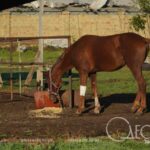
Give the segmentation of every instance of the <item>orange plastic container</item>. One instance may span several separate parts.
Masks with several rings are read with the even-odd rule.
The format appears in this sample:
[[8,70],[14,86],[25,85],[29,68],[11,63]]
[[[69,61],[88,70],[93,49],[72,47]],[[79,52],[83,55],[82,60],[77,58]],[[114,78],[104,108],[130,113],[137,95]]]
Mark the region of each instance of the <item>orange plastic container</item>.
[[38,91],[34,93],[34,95],[35,105],[36,109],[41,109],[45,107],[60,107],[58,103],[56,104],[53,103],[49,96],[49,92],[47,91]]

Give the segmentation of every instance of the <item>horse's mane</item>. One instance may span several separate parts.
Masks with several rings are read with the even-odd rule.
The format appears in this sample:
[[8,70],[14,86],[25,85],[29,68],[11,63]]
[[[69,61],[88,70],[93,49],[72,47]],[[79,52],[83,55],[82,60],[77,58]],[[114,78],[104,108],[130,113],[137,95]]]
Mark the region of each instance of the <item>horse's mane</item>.
[[63,50],[65,51],[60,55],[55,63],[52,67],[52,71],[54,69],[56,65],[60,63],[64,58],[64,57],[66,54],[67,52],[68,54],[69,48],[67,48]]

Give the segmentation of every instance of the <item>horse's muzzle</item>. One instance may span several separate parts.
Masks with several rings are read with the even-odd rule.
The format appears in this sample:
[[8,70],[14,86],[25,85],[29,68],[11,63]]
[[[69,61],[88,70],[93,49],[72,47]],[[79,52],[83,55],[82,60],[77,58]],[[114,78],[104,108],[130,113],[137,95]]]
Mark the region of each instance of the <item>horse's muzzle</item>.
[[52,103],[57,103],[58,101],[58,99],[56,95],[51,94],[50,96],[52,101],[54,102]]

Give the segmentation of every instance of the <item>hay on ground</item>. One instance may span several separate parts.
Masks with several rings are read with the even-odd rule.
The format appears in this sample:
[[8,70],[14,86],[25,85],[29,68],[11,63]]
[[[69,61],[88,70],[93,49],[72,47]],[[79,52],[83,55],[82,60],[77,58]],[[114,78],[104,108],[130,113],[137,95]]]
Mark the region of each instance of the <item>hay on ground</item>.
[[62,108],[50,107],[46,107],[42,109],[32,110],[29,112],[29,117],[34,118],[59,118],[61,113],[62,113]]

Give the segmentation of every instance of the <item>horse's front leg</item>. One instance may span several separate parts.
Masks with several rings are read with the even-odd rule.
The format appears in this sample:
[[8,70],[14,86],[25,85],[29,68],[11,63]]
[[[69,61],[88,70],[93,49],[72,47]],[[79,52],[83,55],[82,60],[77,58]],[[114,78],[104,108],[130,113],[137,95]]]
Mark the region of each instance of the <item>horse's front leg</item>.
[[85,106],[85,98],[86,90],[87,86],[86,88],[87,83],[88,73],[84,72],[80,72],[80,98],[79,105],[77,110],[77,114],[81,114],[84,110]]
[[99,114],[100,112],[100,106],[101,108],[99,101],[98,95],[97,92],[96,79],[96,73],[92,74],[90,76],[91,81],[91,85],[94,95],[95,105],[94,112],[95,114]]

